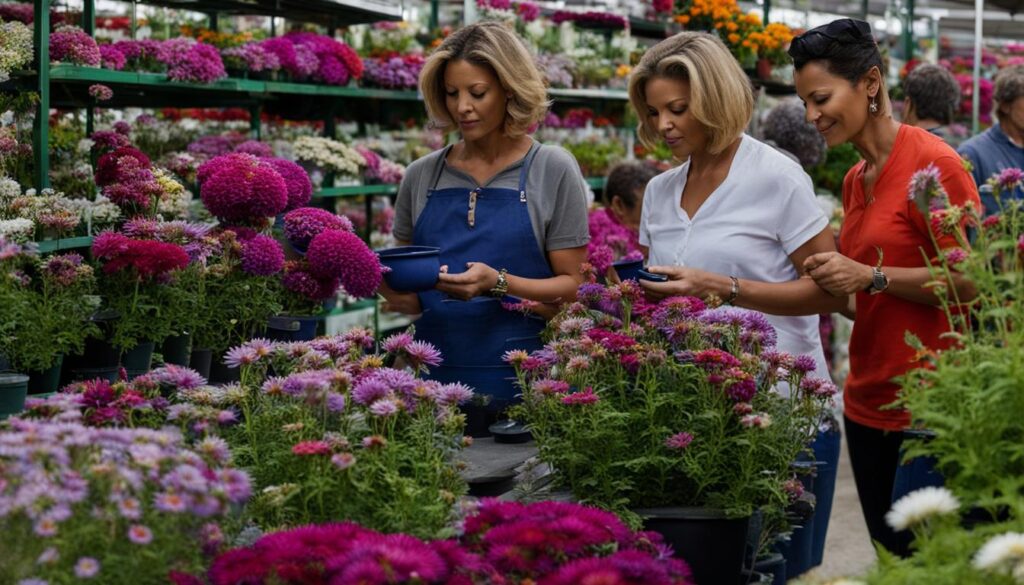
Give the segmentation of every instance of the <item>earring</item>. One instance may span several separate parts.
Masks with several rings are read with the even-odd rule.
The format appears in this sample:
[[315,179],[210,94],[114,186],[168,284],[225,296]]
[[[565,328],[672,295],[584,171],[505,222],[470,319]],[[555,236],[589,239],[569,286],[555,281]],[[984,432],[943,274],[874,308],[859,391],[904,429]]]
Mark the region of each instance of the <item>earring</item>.
[[873,99],[872,97],[869,109],[872,114],[876,114],[878,111],[878,105],[874,97]]

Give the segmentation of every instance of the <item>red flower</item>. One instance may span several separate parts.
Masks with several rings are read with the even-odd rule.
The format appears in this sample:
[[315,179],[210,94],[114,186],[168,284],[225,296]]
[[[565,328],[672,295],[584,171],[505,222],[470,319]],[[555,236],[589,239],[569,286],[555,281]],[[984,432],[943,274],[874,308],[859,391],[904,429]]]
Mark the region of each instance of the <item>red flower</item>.
[[331,446],[325,441],[304,441],[294,445],[292,448],[292,453],[299,456],[318,455],[326,455],[331,453]]

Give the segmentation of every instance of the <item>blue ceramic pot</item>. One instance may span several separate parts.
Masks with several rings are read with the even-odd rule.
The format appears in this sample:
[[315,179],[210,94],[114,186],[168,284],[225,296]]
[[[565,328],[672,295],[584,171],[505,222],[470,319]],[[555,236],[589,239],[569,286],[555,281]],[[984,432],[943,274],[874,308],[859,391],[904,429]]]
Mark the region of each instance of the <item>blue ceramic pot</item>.
[[405,246],[376,251],[382,264],[391,270],[384,274],[384,278],[389,287],[396,291],[403,292],[422,292],[433,289],[437,282],[440,269],[439,248],[423,246]]

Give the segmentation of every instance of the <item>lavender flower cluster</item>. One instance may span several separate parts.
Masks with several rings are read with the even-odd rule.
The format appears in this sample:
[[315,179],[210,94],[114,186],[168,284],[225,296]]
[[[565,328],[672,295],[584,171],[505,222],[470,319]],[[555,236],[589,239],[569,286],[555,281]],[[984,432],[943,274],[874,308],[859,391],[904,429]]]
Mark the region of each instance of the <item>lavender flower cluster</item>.
[[149,39],[143,40],[126,40],[99,47],[95,65],[115,70],[128,68],[141,71],[166,71],[168,78],[175,81],[199,83],[209,83],[226,76],[224,64],[216,47],[190,39],[180,37],[162,41]]
[[259,46],[266,52],[276,56],[281,69],[288,73],[294,80],[312,80],[331,85],[347,85],[351,79],[361,79],[364,70],[363,63],[356,52],[347,44],[327,36],[304,32],[294,32],[281,37],[275,37],[259,42]]
[[419,75],[425,62],[425,58],[420,54],[411,54],[407,55],[398,55],[385,58],[368,58],[364,60],[365,70],[363,79],[365,85],[380,87],[390,89],[415,89],[418,84]]

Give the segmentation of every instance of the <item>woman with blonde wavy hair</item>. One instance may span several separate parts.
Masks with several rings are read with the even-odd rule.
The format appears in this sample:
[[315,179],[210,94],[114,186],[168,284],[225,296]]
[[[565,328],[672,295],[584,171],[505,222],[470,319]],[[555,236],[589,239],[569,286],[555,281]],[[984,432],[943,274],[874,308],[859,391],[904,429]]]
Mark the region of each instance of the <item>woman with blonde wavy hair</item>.
[[429,117],[437,127],[459,129],[462,139],[409,165],[397,197],[394,234],[401,243],[440,247],[443,268],[436,289],[419,295],[383,290],[389,309],[421,316],[416,323],[416,337],[437,345],[445,362],[430,375],[443,382],[462,382],[493,399],[489,412],[493,414],[514,398],[513,370],[501,361],[505,351],[539,349],[544,320],[503,309],[501,299],[507,295],[542,303],[557,303],[574,299],[589,239],[587,215],[587,185],[573,156],[558,146],[542,146],[526,134],[529,128],[544,118],[548,105],[545,82],[528,50],[509,29],[499,23],[477,23],[456,31],[445,40],[426,62],[420,77],[420,87]]

